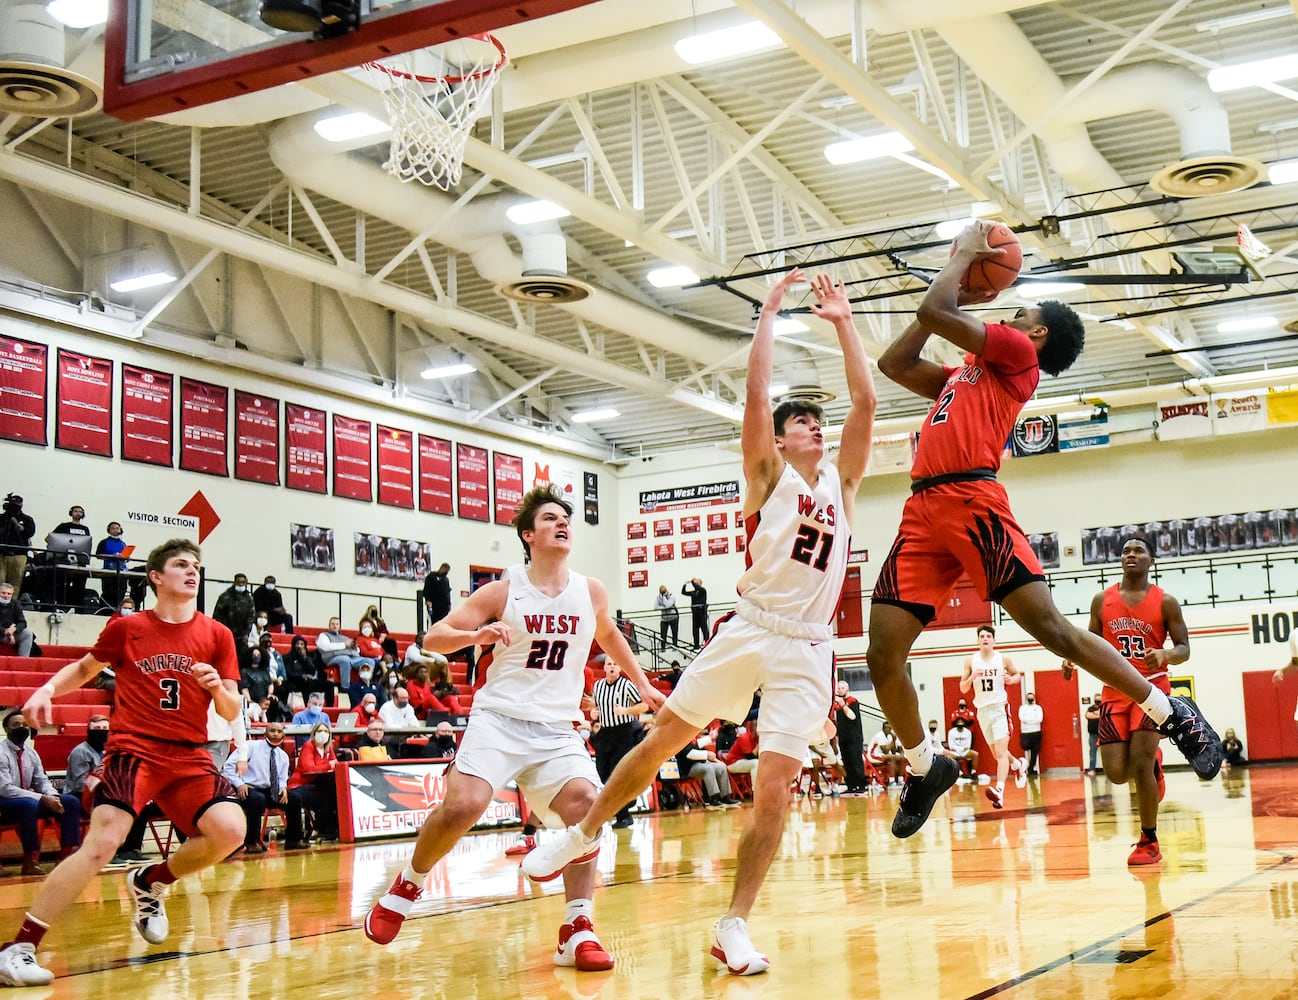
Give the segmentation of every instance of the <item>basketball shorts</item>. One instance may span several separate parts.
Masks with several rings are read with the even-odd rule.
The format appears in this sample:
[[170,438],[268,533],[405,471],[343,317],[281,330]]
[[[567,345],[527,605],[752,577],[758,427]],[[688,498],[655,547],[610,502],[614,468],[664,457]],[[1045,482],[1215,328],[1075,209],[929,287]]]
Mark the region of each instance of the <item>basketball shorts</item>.
[[777,752],[801,762],[812,745],[824,742],[824,726],[832,706],[834,678],[832,641],[785,636],[748,621],[733,612],[719,620],[708,642],[682,675],[666,704],[676,714],[702,731],[715,719],[740,723],[748,716],[754,692],[761,688],[762,695],[757,727],[760,752]]
[[101,780],[95,790],[95,806],[111,805],[137,816],[150,801],[155,802],[171,822],[188,837],[197,834],[199,818],[215,803],[224,801],[239,802],[237,794],[231,783],[219,773],[204,745],[193,746],[149,740],[134,736],[118,736],[106,749],[103,760]]
[[912,495],[906,502],[898,534],[880,572],[872,598],[874,603],[890,604],[907,610],[927,626],[963,574],[968,576],[982,598],[998,602],[1024,584],[1045,579],[1039,561],[1010,510],[1004,488],[996,481],[972,481],[935,486]]
[[1001,739],[1008,739],[1012,732],[1012,724],[1009,718],[1005,702],[981,707],[977,709],[977,717],[982,732],[989,746],[993,748],[996,742]]
[[[1134,700],[1110,687],[1106,686],[1102,689],[1100,711],[1098,745],[1129,742],[1131,733],[1137,730],[1158,731],[1158,725],[1147,716]],[[1169,678],[1165,675],[1150,679],[1152,685],[1167,694],[1172,693]]]
[[566,824],[550,808],[551,803],[569,781],[579,779],[588,781],[597,789],[602,787],[595,765],[585,744],[570,722],[539,722],[520,720],[475,706],[452,765],[461,773],[476,777],[490,784],[494,792],[499,792],[511,779],[516,781],[530,808],[548,829],[562,829]]

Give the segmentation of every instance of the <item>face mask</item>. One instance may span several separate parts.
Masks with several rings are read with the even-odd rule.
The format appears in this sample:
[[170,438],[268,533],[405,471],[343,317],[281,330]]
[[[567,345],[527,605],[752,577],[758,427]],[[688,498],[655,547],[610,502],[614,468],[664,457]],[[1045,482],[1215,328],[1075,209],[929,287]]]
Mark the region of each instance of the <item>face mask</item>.
[[367,627],[361,630],[361,634],[367,637],[373,635],[373,630]]
[[248,588],[246,585],[235,585],[235,591],[239,593],[243,593],[247,592]]
[[309,711],[314,714],[323,714],[323,706],[319,704],[313,704],[309,706]]
[[108,730],[100,729],[98,730],[88,730],[86,741],[94,750],[102,752],[105,747],[109,732]]
[[0,606],[6,606],[11,603],[11,599],[7,598],[0,598]]
[[128,616],[134,613],[135,609],[131,608],[122,608],[119,613],[123,616]]
[[587,728],[578,730],[579,735],[583,741],[590,739],[590,732]]
[[276,589],[276,584],[272,582],[268,582],[264,584],[265,589],[272,591]]
[[27,741],[31,734],[31,730],[23,726],[13,728],[9,733],[9,738],[16,746],[21,746]]
[[403,710],[408,706],[408,701],[398,701],[397,706],[399,710]]
[[265,627],[268,623],[268,619],[264,618],[257,618],[257,625],[261,627]]
[[936,734],[938,728],[934,727],[930,727],[928,731],[932,734]]
[[314,740],[317,745],[324,746],[329,742],[329,734],[324,732],[319,732],[314,736]]
[[359,675],[362,682],[367,683],[372,679],[372,673],[368,671],[361,671]]

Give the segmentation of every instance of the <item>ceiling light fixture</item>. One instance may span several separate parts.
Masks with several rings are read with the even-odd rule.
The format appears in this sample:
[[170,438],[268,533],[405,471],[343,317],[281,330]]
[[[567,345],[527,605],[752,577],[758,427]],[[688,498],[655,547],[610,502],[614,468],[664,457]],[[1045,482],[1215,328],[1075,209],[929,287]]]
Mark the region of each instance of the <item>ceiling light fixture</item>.
[[453,377],[472,373],[477,370],[474,364],[462,361],[428,368],[421,371],[421,377],[428,380]]
[[82,29],[105,23],[108,18],[108,0],[52,0],[46,7],[49,14],[65,26],[77,29]]
[[363,112],[350,112],[317,120],[313,125],[313,130],[322,138],[330,142],[339,143],[383,134],[390,131],[390,125]]
[[525,225],[567,217],[572,214],[569,210],[547,200],[535,200],[518,203],[510,206],[506,211],[507,218],[517,225]]
[[804,323],[796,319],[790,318],[778,318],[774,321],[773,328],[774,336],[785,336],[808,332],[810,328]]
[[894,131],[828,144],[823,151],[828,162],[837,165],[849,164],[912,151],[916,148],[906,137]]
[[678,56],[688,64],[697,65],[724,60],[759,51],[783,46],[783,42],[778,35],[764,24],[754,21],[748,21],[741,24],[722,29],[700,33],[678,40],[673,46]]
[[1217,331],[1225,334],[1257,331],[1272,328],[1278,325],[1278,319],[1270,314],[1233,320],[1223,321],[1217,325]]
[[111,290],[121,293],[129,293],[172,283],[176,280],[176,275],[166,270],[154,270],[133,275],[110,282]]
[[587,410],[574,413],[571,418],[574,423],[588,423],[616,418],[620,415],[620,411],[611,407],[606,407]]
[[1054,282],[1044,281],[1027,281],[1015,284],[1015,290],[1022,296],[1030,298],[1037,298],[1041,296],[1061,294],[1083,290],[1087,286],[1078,282],[1058,281]]
[[1298,159],[1273,163],[1268,166],[1268,180],[1273,185],[1278,185],[1292,183],[1298,180]]
[[1298,54],[1291,54],[1230,66],[1224,66],[1210,71],[1208,75],[1208,83],[1211,90],[1218,93],[1287,80],[1298,77]]
[[1196,31],[1214,33],[1220,30],[1243,26],[1292,16],[1293,12],[1291,8],[1283,6],[1270,7],[1206,20],[1199,22],[1195,25]]
[[646,277],[650,284],[657,288],[668,288],[697,283],[699,279],[698,275],[688,268],[683,266],[672,266],[651,270]]

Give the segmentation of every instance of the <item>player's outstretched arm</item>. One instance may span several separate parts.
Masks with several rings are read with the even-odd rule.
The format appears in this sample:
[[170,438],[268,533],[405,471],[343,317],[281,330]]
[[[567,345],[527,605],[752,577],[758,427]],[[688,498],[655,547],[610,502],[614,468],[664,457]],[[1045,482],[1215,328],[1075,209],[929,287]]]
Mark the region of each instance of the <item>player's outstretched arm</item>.
[[478,589],[461,605],[433,626],[425,637],[424,648],[445,655],[471,645],[477,645],[502,641],[508,646],[510,639],[510,630],[500,619],[503,615],[509,587],[507,580],[496,580]]
[[929,330],[959,347],[976,355],[981,355],[986,341],[986,331],[984,323],[961,309],[961,305],[990,301],[997,294],[990,290],[985,293],[969,293],[961,290],[960,281],[970,264],[980,257],[1000,256],[1004,251],[988,246],[987,237],[993,224],[979,219],[956,237],[952,255],[929,287],[917,311],[917,321]]
[[741,435],[743,463],[746,484],[745,513],[752,513],[760,508],[777,483],[784,464],[776,444],[770,402],[770,390],[774,353],[774,326],[787,291],[795,283],[804,280],[801,270],[796,268],[784,276],[772,286],[761,309],[748,357],[744,412]]
[[918,322],[912,322],[907,328],[884,352],[878,360],[880,371],[890,379],[905,388],[925,398],[938,399],[948,377],[948,372],[943,366],[922,357],[921,352],[932,333]]
[[[833,324],[843,353],[845,374],[851,403],[844,422],[839,452],[835,459],[845,496],[853,496],[865,472],[871,448],[874,419],[877,406],[877,396],[869,361],[852,317],[851,305],[842,282],[835,282],[827,275],[816,276],[813,286],[818,302],[812,306],[813,314]],[[854,504],[848,504],[848,513],[854,510]]]
[[52,678],[34,692],[23,706],[23,716],[34,729],[52,725],[52,702],[54,698],[80,688],[100,674],[109,664],[96,660],[88,652],[79,660],[68,664],[55,673]]
[[596,617],[595,638],[601,648],[621,669],[624,675],[630,679],[640,693],[643,702],[650,711],[658,711],[665,702],[665,696],[652,685],[642,670],[621,630],[609,613],[607,592],[602,582],[594,578],[587,578],[590,594]]

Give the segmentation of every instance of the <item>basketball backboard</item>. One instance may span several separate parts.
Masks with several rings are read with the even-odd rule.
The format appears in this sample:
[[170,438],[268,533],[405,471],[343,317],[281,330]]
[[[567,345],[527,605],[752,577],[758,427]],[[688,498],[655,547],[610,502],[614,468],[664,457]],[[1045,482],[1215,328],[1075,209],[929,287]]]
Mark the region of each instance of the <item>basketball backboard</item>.
[[307,33],[281,31],[262,23],[258,0],[111,0],[106,34],[104,111],[128,122],[173,113],[291,82],[296,82],[407,51],[584,6],[594,0],[396,0],[371,9],[365,0],[358,29],[329,38],[316,38]]

